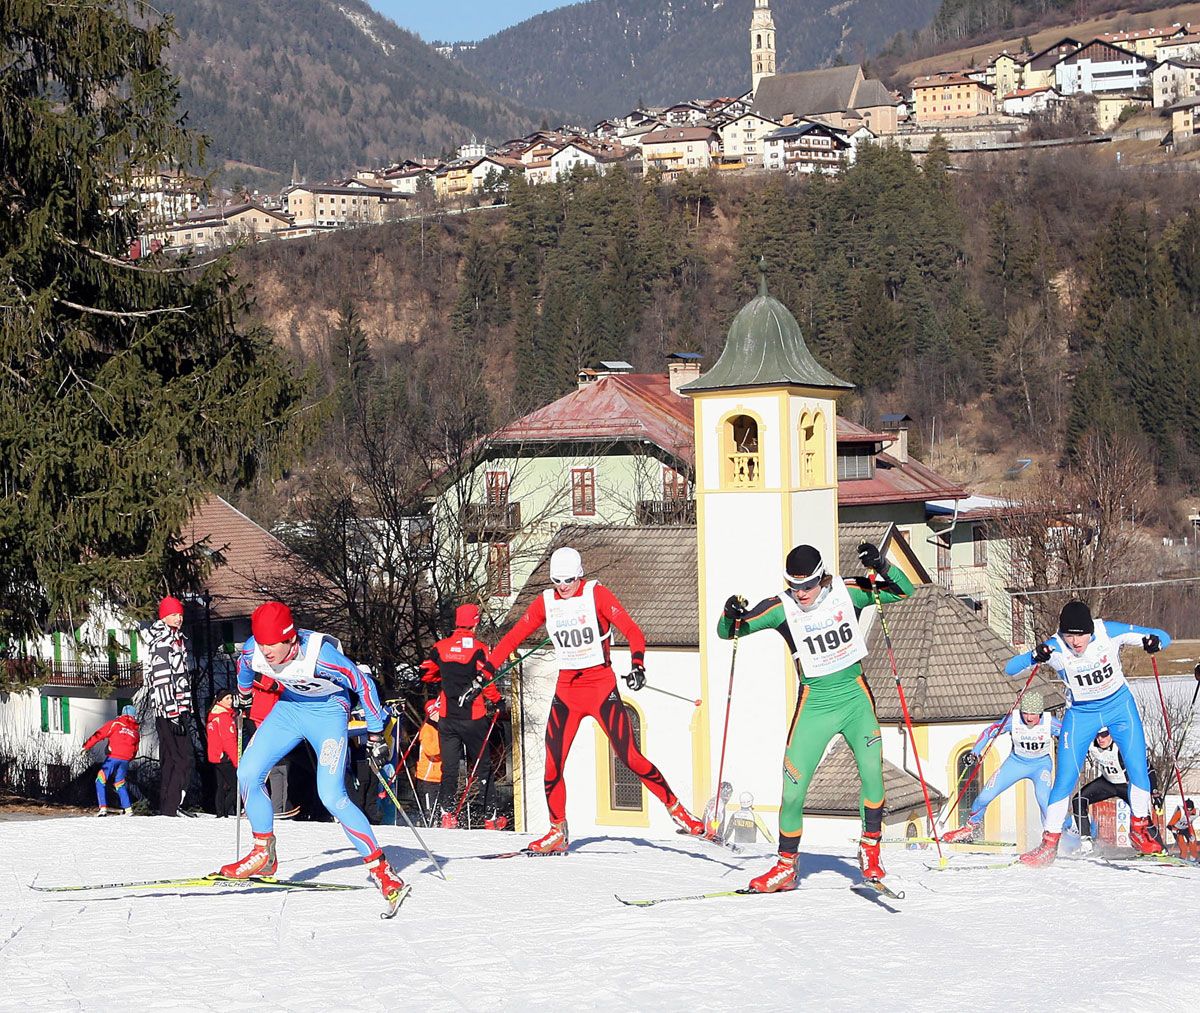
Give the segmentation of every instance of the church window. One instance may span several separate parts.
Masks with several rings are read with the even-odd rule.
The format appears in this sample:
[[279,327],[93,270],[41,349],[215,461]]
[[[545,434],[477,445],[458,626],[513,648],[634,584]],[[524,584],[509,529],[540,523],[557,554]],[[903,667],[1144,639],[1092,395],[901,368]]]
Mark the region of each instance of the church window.
[[826,437],[824,412],[816,411],[811,414],[807,412],[802,414],[799,427],[800,469],[800,486],[804,488],[819,487],[827,484],[827,474],[825,452]]
[[[618,758],[610,743],[608,748],[609,758],[610,808],[617,811],[640,811],[644,808],[643,787],[641,780]],[[629,723],[629,733],[635,746],[641,751],[641,722],[637,712],[630,704],[624,704]]]
[[[965,749],[958,757],[956,761],[956,794],[962,792],[959,802],[959,808],[961,812],[970,812],[981,791],[981,781],[982,775],[972,778],[974,764],[968,764],[967,757],[971,754],[971,749]],[[964,789],[970,779],[969,786]]]
[[763,47],[762,41],[762,37],[761,33],[756,35],[756,49],[762,49]]
[[746,414],[736,414],[724,420],[722,437],[724,462],[722,484],[723,488],[750,489],[762,487],[762,461],[759,438],[759,425],[756,419]]

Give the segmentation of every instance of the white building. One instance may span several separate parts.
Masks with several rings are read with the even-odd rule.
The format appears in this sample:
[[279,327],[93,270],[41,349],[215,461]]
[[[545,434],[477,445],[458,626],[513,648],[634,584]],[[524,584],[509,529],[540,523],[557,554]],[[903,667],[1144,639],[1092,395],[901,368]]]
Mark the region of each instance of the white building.
[[717,129],[720,136],[723,159],[727,162],[742,161],[749,167],[762,167],[764,160],[762,141],[765,136],[781,126],[779,122],[751,113],[745,113],[721,125]]
[[1065,97],[1052,87],[1043,87],[1018,89],[1005,96],[1001,101],[1001,111],[1007,115],[1020,115],[1027,116],[1044,112],[1054,105],[1063,101]]
[[1055,88],[1065,96],[1079,93],[1094,94],[1109,92],[1130,92],[1146,86],[1153,62],[1131,51],[1097,40],[1093,40],[1068,53],[1054,64]]
[[1164,109],[1185,99],[1194,97],[1200,93],[1200,60],[1179,58],[1167,60],[1157,66],[1151,73],[1153,108]]

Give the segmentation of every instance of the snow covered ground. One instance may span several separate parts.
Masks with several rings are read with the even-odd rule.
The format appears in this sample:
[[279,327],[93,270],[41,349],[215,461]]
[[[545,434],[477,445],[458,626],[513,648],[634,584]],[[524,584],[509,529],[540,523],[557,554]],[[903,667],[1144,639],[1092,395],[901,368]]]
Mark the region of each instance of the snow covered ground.
[[[908,896],[885,904],[846,889],[857,873],[852,850],[803,855],[804,885],[795,894],[673,903],[645,909],[621,906],[612,896],[651,897],[737,888],[768,866],[769,847],[735,856],[699,842],[590,838],[573,842],[577,853],[564,858],[478,861],[469,856],[512,849],[527,839],[503,832],[426,830],[426,839],[445,864],[448,882],[436,878],[405,828],[379,828],[380,838],[414,890],[394,922],[377,918],[382,902],[374,891],[311,893],[36,893],[27,886],[181,876],[206,872],[233,856],[233,820],[136,818],[0,821],[0,1010],[327,1010],[392,1008],[403,1010],[545,1009],[840,1010],[1188,1009],[1200,961],[1195,915],[1200,908],[1200,869],[1153,867],[1120,870],[1090,862],[1061,860],[1048,870],[929,872],[924,854],[889,848],[884,862]],[[361,862],[332,824],[284,824],[279,827],[280,876],[352,883],[363,880]]]

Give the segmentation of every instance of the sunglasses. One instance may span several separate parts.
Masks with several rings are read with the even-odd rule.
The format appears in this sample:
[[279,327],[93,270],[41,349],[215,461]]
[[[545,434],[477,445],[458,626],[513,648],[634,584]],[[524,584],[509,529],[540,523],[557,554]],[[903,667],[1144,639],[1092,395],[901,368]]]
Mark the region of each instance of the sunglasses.
[[574,583],[582,578],[578,576],[574,577],[566,578],[551,578],[552,583],[557,586],[562,586]]
[[789,575],[785,575],[787,581],[791,588],[800,591],[807,591],[819,585],[824,575],[822,571],[809,577],[801,578],[794,578]]

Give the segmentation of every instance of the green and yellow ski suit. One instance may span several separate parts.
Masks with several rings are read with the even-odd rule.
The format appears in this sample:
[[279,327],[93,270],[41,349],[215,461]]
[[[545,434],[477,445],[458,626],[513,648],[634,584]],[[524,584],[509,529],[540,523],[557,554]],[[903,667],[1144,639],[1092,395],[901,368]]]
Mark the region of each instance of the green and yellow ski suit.
[[[831,739],[840,732],[853,752],[861,781],[860,808],[865,832],[879,833],[882,823],[884,798],[881,734],[872,696],[859,661],[845,668],[813,679],[806,676],[798,663],[800,691],[788,735],[783,764],[783,788],[779,824],[779,853],[796,853],[802,832],[804,803],[812,777]],[[777,594],[753,606],[740,624],[737,635],[744,636],[773,628],[783,637],[793,658],[798,654],[781,597]],[[879,596],[881,603],[893,603],[907,597],[914,588],[902,570],[892,565],[880,585]],[[870,591],[847,580],[847,588],[857,617],[874,600]],[[732,639],[735,622],[723,614],[716,630],[721,639]]]

